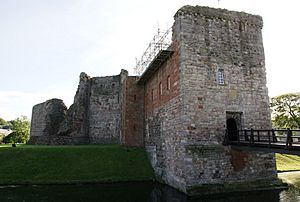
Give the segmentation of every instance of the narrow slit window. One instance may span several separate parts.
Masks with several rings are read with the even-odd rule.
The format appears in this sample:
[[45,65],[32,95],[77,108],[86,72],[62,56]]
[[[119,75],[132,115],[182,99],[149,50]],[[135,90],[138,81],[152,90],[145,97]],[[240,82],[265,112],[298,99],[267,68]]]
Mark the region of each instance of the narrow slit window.
[[224,85],[225,84],[224,71],[223,69],[219,69],[217,75],[217,81],[219,85]]
[[167,90],[170,90],[171,86],[170,76],[168,76],[167,79]]
[[154,101],[154,89],[152,89],[151,94],[151,100]]
[[161,81],[159,84],[159,95],[162,96],[163,92],[162,85]]

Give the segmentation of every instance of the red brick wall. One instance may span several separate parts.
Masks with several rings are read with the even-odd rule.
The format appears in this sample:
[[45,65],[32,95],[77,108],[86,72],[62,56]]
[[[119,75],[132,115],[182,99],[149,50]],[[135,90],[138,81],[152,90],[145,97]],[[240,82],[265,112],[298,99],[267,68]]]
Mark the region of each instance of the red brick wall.
[[[177,46],[173,45],[175,51],[169,59],[155,72],[149,80],[145,82],[145,110],[146,116],[151,115],[154,109],[161,106],[179,94],[179,51]],[[170,79],[170,89],[168,89],[168,76]],[[160,91],[160,82],[162,86],[162,94]]]
[[124,84],[122,115],[122,144],[128,146],[132,146],[143,147],[144,145],[144,102],[144,85],[136,85],[136,77],[127,77]]

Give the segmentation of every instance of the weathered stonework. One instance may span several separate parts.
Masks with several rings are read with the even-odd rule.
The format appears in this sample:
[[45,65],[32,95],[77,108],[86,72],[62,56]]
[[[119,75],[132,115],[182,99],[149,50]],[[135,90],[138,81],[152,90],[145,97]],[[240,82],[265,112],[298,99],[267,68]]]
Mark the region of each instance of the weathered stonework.
[[56,135],[58,131],[59,127],[59,126],[65,118],[67,108],[64,104],[62,100],[58,99],[52,99],[42,103],[38,104],[33,107],[32,114],[34,114],[34,116],[32,116],[31,124],[30,139],[28,143],[31,144],[49,144],[50,139]]
[[263,24],[262,17],[245,13],[195,6],[183,6],[174,16],[172,43],[169,48],[170,55],[162,62],[154,68],[148,68],[143,74],[141,78],[128,76],[127,71],[122,70],[120,75],[112,76],[91,78],[84,73],[80,74],[80,81],[73,105],[67,111],[61,100],[51,100],[35,106],[33,110],[30,144],[122,144],[128,146],[145,146],[157,178],[161,181],[191,195],[204,194],[240,190],[247,190],[264,188],[277,183],[277,177],[274,154],[234,150],[229,146],[222,146],[226,128],[233,130],[248,128],[261,129],[271,129],[271,123],[268,94],[266,84],[265,62],[261,31]]
[[123,92],[122,117],[122,123],[121,144],[129,146],[136,146],[140,147],[144,146],[144,89],[144,85],[136,85],[137,77],[128,77],[124,82],[123,88]]
[[[59,111],[54,113],[62,112],[56,121],[55,116],[49,126],[48,116],[54,114],[53,109],[48,107],[49,103],[53,103],[56,99],[51,100],[41,104],[36,105],[33,109],[30,144],[117,144],[121,143],[121,116],[123,91],[122,89],[123,83],[127,79],[128,75],[127,71],[122,70],[120,75],[104,77],[90,77],[84,73],[80,73],[80,80],[76,94],[74,98],[74,102],[67,111],[61,99],[59,103],[64,106],[64,111]],[[52,131],[54,127],[56,131]],[[52,124],[53,120],[55,124]],[[141,146],[140,142],[138,145]]]
[[67,111],[65,120],[60,124],[59,130],[55,138],[52,138],[51,144],[85,144],[89,143],[88,132],[88,112],[90,84],[90,77],[84,73],[80,73],[80,80],[76,94],[74,98],[74,102]]
[[120,142],[120,131],[121,111],[120,100],[119,95],[121,83],[120,82],[120,76],[111,76],[107,77],[97,77],[92,79],[91,89],[90,93],[89,114],[89,135],[91,143],[101,143],[110,144],[114,143],[116,144]]
[[[271,129],[271,124],[264,61],[264,57],[261,30],[263,24],[261,17],[238,12],[202,7],[185,6],[176,13],[173,28],[173,40],[172,49],[174,53],[168,61],[162,66],[157,71],[145,84],[146,94],[145,139],[146,147],[156,174],[162,181],[191,195],[198,194],[212,185],[219,185],[226,184],[227,188],[233,187],[238,183],[247,183],[251,190],[259,180],[276,182],[276,170],[274,154],[255,153],[238,151],[222,146],[227,122],[231,117],[236,123],[237,129],[252,128],[260,129],[264,128]],[[164,72],[177,72],[176,78],[171,79],[177,86],[172,86],[171,91],[176,93],[167,100],[169,92],[163,89],[163,93],[160,97],[159,86],[161,81],[164,87],[167,76]],[[218,73],[221,69],[224,81],[219,84]],[[223,192],[224,187],[220,186],[213,192]],[[154,92],[154,97],[149,96],[150,92]]]

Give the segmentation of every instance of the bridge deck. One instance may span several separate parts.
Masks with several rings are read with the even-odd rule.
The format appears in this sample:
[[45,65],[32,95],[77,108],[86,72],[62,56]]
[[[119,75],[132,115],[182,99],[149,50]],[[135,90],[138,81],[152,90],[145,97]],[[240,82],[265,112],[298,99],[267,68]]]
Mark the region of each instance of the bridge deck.
[[259,152],[270,153],[274,153],[287,154],[296,155],[300,156],[300,150],[290,150],[279,148],[275,148],[259,147],[255,147],[239,145],[231,145],[231,149],[232,148],[236,150],[252,152]]
[[227,131],[226,132],[224,141],[224,145],[231,145],[237,148],[244,150],[257,150],[269,152],[283,153],[300,155],[300,130],[289,130],[291,129],[283,130],[254,130],[253,129],[249,130]]

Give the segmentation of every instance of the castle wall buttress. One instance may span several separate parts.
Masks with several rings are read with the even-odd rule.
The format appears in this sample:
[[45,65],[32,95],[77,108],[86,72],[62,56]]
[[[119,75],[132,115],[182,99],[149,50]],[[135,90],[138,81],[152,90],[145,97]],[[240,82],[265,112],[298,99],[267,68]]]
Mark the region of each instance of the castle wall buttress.
[[162,180],[166,183],[182,190],[184,189],[184,169],[180,166],[183,162],[183,153],[180,151],[184,150],[182,143],[181,129],[182,107],[182,100],[179,93],[180,92],[179,61],[179,48],[177,43],[174,40],[171,46],[174,52],[156,72],[152,75],[150,79],[145,82],[145,146],[147,151],[153,168],[158,179]]
[[137,85],[137,77],[130,76],[124,81],[122,95],[123,93],[122,116],[122,128],[121,143],[124,145],[129,146],[144,147],[144,85]]

